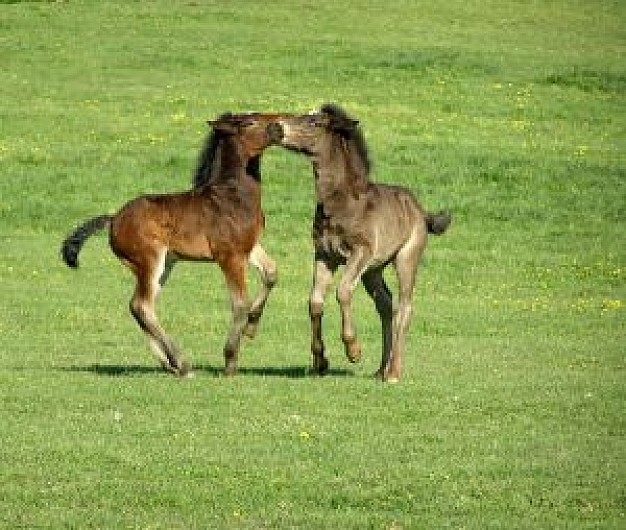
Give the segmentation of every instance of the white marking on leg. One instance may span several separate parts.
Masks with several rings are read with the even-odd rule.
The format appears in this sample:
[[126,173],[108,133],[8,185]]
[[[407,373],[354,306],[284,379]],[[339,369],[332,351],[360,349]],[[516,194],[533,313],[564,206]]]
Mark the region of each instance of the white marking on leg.
[[161,252],[157,260],[157,264],[153,271],[153,275],[151,280],[153,288],[154,297],[155,301],[161,289],[161,279],[166,269],[167,248],[164,248]]
[[158,342],[153,337],[148,337],[148,340],[150,348],[162,366],[167,369],[171,369],[170,364],[166,356],[162,350]]

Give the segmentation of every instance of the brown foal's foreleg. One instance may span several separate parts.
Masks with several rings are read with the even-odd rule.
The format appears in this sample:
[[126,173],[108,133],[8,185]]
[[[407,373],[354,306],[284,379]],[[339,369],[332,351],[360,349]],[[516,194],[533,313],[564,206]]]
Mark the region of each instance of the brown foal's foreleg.
[[171,268],[171,264],[166,267],[165,252],[161,257],[153,261],[143,262],[139,264],[135,263],[131,267],[135,273],[137,281],[136,289],[130,302],[130,309],[132,314],[149,339],[150,345],[164,368],[182,376],[190,374],[191,366],[179,354],[174,344],[161,327],[155,312],[154,307],[161,283],[167,279],[167,273]]
[[377,268],[365,272],[362,277],[362,282],[367,292],[374,302],[377,311],[381,321],[382,333],[382,355],[380,368],[375,375],[383,379],[385,371],[390,359],[392,343],[392,329],[393,313],[392,294],[385,281],[383,275],[383,268]]
[[234,375],[237,370],[237,360],[242,333],[248,321],[248,315],[250,307],[247,297],[246,280],[246,272],[247,260],[245,256],[231,256],[227,261],[220,262],[220,266],[224,273],[231,300],[231,304],[233,319],[224,348],[225,368],[225,375]]
[[324,303],[327,291],[332,282],[333,275],[337,268],[336,264],[327,262],[316,255],[314,266],[314,272],[313,285],[310,293],[309,304],[309,312],[311,323],[311,349],[313,357],[313,369],[319,374],[323,374],[327,372],[329,363],[324,354],[325,350],[322,332],[322,322]]
[[261,279],[262,285],[261,289],[257,297],[252,304],[248,313],[247,323],[244,329],[244,334],[252,339],[256,335],[258,324],[271,290],[275,284],[277,275],[275,263],[264,250],[261,245],[257,243],[250,254],[249,261],[258,271]]
[[346,355],[350,362],[356,362],[360,360],[361,356],[361,347],[356,336],[356,332],[353,324],[351,303],[353,292],[360,280],[361,276],[367,268],[370,262],[370,251],[363,247],[357,247],[353,252],[352,256],[347,261],[345,270],[337,289],[337,299],[340,306],[342,321],[342,326],[341,337],[345,347]]

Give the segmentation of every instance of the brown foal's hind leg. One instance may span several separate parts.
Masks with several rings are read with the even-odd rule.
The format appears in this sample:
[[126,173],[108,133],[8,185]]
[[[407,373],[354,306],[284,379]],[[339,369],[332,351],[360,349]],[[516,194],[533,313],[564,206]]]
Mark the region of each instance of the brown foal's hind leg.
[[352,312],[352,298],[353,292],[360,280],[362,275],[367,268],[370,262],[370,251],[363,247],[357,247],[346,264],[346,267],[337,289],[337,299],[340,306],[342,321],[342,328],[341,337],[344,344],[347,358],[351,362],[358,362],[361,357],[361,347],[356,335],[353,323]]
[[177,259],[174,255],[167,253],[163,265],[163,269],[158,280],[160,288],[163,288],[165,285],[177,260]]
[[189,375],[191,367],[178,353],[176,348],[159,324],[154,308],[161,281],[165,282],[168,270],[172,267],[166,267],[165,259],[165,251],[161,256],[157,259],[136,264],[132,267],[137,279],[136,289],[130,303],[131,312],[141,328],[147,335],[151,346],[164,368],[182,376]]
[[258,270],[262,284],[261,289],[257,297],[252,304],[248,313],[247,323],[244,329],[244,334],[252,339],[256,335],[258,324],[271,290],[276,282],[276,264],[265,251],[260,244],[257,243],[250,254],[249,260],[252,265]]
[[224,348],[225,368],[225,375],[234,375],[237,370],[237,361],[241,338],[244,329],[248,321],[248,314],[250,307],[247,299],[246,278],[246,272],[247,260],[245,256],[237,255],[219,263],[225,276],[231,300],[231,304],[233,319]]
[[322,331],[322,322],[324,303],[327,291],[332,282],[333,275],[337,268],[336,264],[325,261],[317,256],[314,265],[314,278],[309,300],[309,312],[311,323],[311,349],[313,357],[313,369],[319,374],[323,374],[327,372],[328,368],[328,361],[324,354],[325,350]]
[[381,321],[382,331],[382,351],[381,366],[375,375],[383,379],[385,371],[390,359],[392,343],[392,327],[393,313],[392,294],[384,280],[382,267],[365,272],[362,277],[362,282],[367,292],[374,302],[376,309]]

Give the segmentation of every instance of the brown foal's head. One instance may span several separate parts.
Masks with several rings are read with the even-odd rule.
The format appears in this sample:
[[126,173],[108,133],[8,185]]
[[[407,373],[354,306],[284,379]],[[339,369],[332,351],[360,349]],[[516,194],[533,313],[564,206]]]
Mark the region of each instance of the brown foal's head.
[[267,146],[280,144],[283,136],[283,129],[280,123],[280,118],[286,115],[258,113],[248,113],[234,114],[228,113],[221,116],[216,120],[208,122],[216,133],[225,136],[231,136],[238,142],[241,147],[243,155],[248,158],[259,155]]

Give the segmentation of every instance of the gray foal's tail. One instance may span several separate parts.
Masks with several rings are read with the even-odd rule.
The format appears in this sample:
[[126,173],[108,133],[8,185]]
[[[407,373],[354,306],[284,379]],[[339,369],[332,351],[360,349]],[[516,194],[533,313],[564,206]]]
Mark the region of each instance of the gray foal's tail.
[[87,238],[97,232],[110,227],[112,215],[102,215],[89,219],[77,227],[63,242],[61,248],[61,254],[62,258],[69,268],[78,268],[78,255]]
[[444,233],[450,225],[452,218],[450,213],[442,211],[436,214],[427,212],[426,217],[426,221],[428,232],[436,235],[440,235]]

